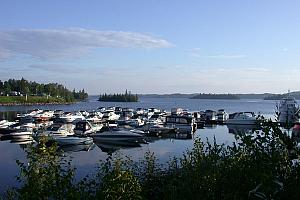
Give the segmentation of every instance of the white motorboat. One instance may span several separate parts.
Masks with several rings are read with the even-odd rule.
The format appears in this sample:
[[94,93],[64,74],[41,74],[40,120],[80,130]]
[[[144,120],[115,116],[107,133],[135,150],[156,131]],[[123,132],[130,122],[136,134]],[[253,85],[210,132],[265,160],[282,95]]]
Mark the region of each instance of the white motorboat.
[[295,98],[289,95],[285,98],[281,99],[280,103],[278,107],[278,112],[279,110],[278,116],[278,120],[280,123],[287,124],[291,124],[295,122],[296,118],[296,114],[299,110],[299,108],[295,99]]
[[0,126],[3,124],[9,122],[6,120],[0,120]]
[[98,132],[90,136],[96,141],[104,143],[111,143],[121,145],[136,145],[137,143],[141,143],[145,142],[142,135],[135,133],[131,131],[125,130],[111,130],[100,133],[102,132]]
[[65,136],[74,135],[74,131],[73,130],[75,127],[75,125],[71,124],[53,124],[47,128],[42,134],[42,135],[53,136]]
[[167,118],[166,119],[165,126],[170,128],[174,128],[175,130],[175,132],[185,133],[189,133],[194,132],[196,131],[197,125],[195,122],[195,121],[194,117],[185,115],[169,115],[165,117]]
[[162,114],[152,114],[150,118],[148,119],[147,123],[158,124],[164,124],[164,118]]
[[5,129],[9,127],[18,123],[19,122],[12,122],[4,120],[6,121],[4,122],[0,125],[0,129]]
[[43,110],[37,109],[33,110],[31,112],[27,113],[19,113],[15,116],[19,119],[26,118],[28,117],[32,117],[43,112]]
[[229,114],[229,118],[226,123],[229,124],[246,124],[244,125],[251,124],[258,124],[259,122],[256,117],[254,113],[255,112],[235,112],[237,113]]
[[154,135],[152,134],[156,135],[167,134],[173,131],[174,133],[175,128],[169,127],[167,127],[162,124],[149,123],[147,124],[143,127],[143,130],[149,132],[149,134]]
[[52,139],[53,140],[57,142],[59,146],[69,145],[86,144],[91,144],[93,143],[93,139],[90,137],[84,137],[68,136],[64,137],[58,136],[53,136]]
[[0,129],[0,133],[4,135],[7,134],[9,134],[13,132],[28,131],[32,132],[34,129],[35,128],[36,128],[35,124],[31,123],[23,123],[25,124],[17,123],[13,123],[12,125],[8,126],[7,125],[5,129],[4,127],[6,126],[1,127]]
[[129,126],[136,127],[140,127],[144,125],[145,123],[142,119],[138,118],[134,118],[136,119],[131,119],[127,121],[127,123]]
[[205,121],[208,122],[215,122],[217,119],[216,115],[217,113],[215,111],[211,110],[205,110]]
[[68,112],[63,115],[59,117],[62,121],[62,122],[67,123],[74,123],[85,119],[85,117],[84,117],[81,112],[73,113]]
[[120,117],[120,115],[116,114],[114,110],[107,110],[103,112],[102,113],[103,115],[102,119],[108,121],[114,121],[119,119]]
[[139,115],[144,115],[145,111],[145,110],[141,108],[137,108],[136,110],[136,114]]
[[171,110],[171,114],[174,115],[181,115],[183,113],[183,109],[181,108],[172,108]]
[[89,115],[86,119],[88,121],[94,123],[98,123],[102,122],[102,118],[103,114],[99,112],[100,113],[94,113]]
[[161,110],[156,108],[149,108],[147,112],[148,119],[150,119],[152,115],[156,114],[160,114],[161,112]]
[[44,121],[48,120],[54,116],[54,111],[47,110],[43,110],[45,111],[36,114],[32,116],[35,120],[39,120]]
[[228,113],[224,111],[226,110],[223,109],[219,109],[216,114],[216,121],[220,123],[223,123],[227,121],[229,117]]
[[81,121],[77,122],[74,129],[74,133],[77,135],[89,135],[95,133],[99,131],[103,128],[103,124],[94,124],[86,120]]

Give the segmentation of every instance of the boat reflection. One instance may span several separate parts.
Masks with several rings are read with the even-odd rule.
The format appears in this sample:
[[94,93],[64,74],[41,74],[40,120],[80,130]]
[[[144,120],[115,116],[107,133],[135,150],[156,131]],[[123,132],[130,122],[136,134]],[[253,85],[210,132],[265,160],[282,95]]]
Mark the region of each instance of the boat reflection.
[[211,124],[213,123],[209,124],[205,124],[204,126],[204,129],[216,129],[217,128],[217,124]]
[[132,143],[120,142],[116,143],[110,142],[104,142],[100,140],[94,139],[94,143],[104,152],[109,153],[109,154],[121,149],[133,148],[137,147],[141,147],[141,145],[140,143],[136,143],[130,142]]
[[254,124],[250,125],[234,124],[227,124],[228,131],[229,133],[237,135],[242,134],[247,134],[245,133],[251,134],[258,130],[261,130],[261,126],[259,125]]
[[85,151],[89,151],[93,149],[94,149],[95,145],[96,144],[93,143],[89,144],[84,144],[68,145],[61,146],[58,148],[64,152],[74,152]]

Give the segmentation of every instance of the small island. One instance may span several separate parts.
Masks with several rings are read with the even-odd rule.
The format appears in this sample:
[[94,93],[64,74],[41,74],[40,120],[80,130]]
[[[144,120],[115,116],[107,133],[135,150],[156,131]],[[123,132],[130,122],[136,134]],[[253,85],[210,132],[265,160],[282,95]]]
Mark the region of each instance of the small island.
[[98,101],[109,102],[138,102],[138,98],[137,94],[133,95],[130,91],[128,92],[127,93],[127,89],[124,94],[119,93],[121,94],[116,93],[112,94],[108,94],[104,93],[105,94],[100,95]]
[[225,99],[236,100],[240,99],[237,95],[229,94],[214,94],[208,93],[210,94],[201,93],[199,94],[194,96],[189,99]]
[[3,82],[0,79],[0,105],[4,106],[15,105],[32,105],[55,104],[68,104],[84,100],[89,96],[84,90],[75,91],[75,89],[72,91],[68,90],[65,86],[57,83],[53,83],[41,84],[34,81],[28,81],[23,78],[20,80],[10,79]]

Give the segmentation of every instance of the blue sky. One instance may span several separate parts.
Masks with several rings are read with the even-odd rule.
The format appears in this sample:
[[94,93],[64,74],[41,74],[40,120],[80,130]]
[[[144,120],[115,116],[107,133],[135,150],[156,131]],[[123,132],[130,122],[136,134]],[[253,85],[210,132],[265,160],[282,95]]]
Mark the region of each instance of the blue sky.
[[103,0],[75,1],[68,0],[34,1],[0,0],[0,60],[0,80],[11,78],[24,78],[41,82],[56,82],[64,84],[71,89],[85,88],[90,94],[98,94],[104,92],[123,92],[126,88],[135,93],[172,93],[176,92],[187,93],[201,92],[224,93],[255,93],[268,92],[281,93],[289,90],[300,90],[300,11],[300,1],[294,0],[202,0],[189,1],[163,0],[126,0]]

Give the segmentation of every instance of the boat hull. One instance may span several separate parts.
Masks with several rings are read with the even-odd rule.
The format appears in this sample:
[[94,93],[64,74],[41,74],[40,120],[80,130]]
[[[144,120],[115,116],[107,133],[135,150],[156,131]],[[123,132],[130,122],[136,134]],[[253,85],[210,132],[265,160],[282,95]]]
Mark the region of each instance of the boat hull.
[[52,139],[58,143],[58,145],[62,146],[64,145],[68,145],[85,144],[89,144],[93,143],[93,139],[89,137],[82,137],[84,138],[76,137],[53,137]]

